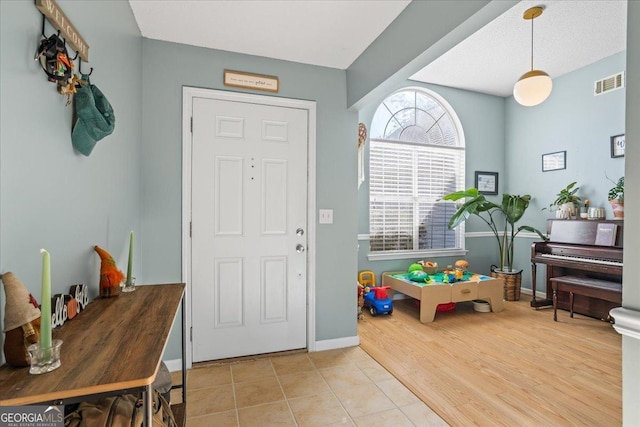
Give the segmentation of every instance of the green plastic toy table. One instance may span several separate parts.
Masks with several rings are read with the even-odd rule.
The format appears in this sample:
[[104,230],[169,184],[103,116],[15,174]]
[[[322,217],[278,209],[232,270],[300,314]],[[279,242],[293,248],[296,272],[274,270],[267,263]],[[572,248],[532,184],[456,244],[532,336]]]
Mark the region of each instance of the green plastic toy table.
[[[437,305],[454,302],[471,301],[477,299],[485,300],[489,303],[493,312],[499,312],[503,310],[504,283],[502,279],[494,278],[478,274],[469,274],[464,276],[469,279],[452,283],[443,283],[433,280],[430,284],[411,281],[407,278],[407,274],[400,272],[383,272],[382,277],[382,286],[391,286],[391,297],[395,291],[420,300],[420,322],[425,323],[434,322]],[[430,276],[437,278],[442,275]]]

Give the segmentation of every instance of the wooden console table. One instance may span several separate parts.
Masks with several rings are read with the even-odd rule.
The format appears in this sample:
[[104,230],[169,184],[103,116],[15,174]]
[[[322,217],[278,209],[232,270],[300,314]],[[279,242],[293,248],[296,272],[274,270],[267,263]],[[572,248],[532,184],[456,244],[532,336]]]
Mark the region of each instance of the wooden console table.
[[169,334],[179,309],[182,304],[182,404],[172,405],[178,424],[184,423],[186,399],[186,373],[184,284],[138,285],[135,292],[121,293],[118,297],[94,300],[76,317],[53,331],[53,338],[63,340],[61,351],[61,367],[51,372],[38,375],[29,375],[29,368],[15,368],[5,365],[0,368],[0,405],[11,405],[46,404],[64,405],[106,396],[142,392],[145,418],[144,426],[151,426],[152,412],[152,384],[155,379],[167,342]]

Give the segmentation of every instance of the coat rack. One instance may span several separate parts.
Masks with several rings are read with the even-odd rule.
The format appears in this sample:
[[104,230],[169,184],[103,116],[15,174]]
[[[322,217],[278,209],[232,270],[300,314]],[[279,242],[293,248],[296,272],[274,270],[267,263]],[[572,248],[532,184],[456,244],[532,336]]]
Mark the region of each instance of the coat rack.
[[61,31],[62,35],[73,49],[71,50],[78,52],[78,54],[83,61],[88,62],[89,60],[89,46],[82,37],[71,22],[64,13],[55,0],[35,0],[35,6],[51,24],[56,30]]
[[[78,50],[75,50],[76,55],[72,58],[69,58],[70,61],[78,60],[78,73],[82,76],[82,59]],[[45,28],[46,16],[42,13],[42,19],[41,34],[43,39],[47,38],[45,34]],[[93,71],[93,67],[91,67],[89,72],[87,76],[91,75]],[[61,33],[61,30],[57,30],[57,36],[59,37]],[[63,37],[63,42],[67,45],[67,39]]]

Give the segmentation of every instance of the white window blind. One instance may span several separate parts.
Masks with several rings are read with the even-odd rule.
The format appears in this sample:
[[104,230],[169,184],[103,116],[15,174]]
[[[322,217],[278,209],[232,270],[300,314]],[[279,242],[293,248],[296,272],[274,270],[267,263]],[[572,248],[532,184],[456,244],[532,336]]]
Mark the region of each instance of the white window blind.
[[[454,203],[439,201],[444,195],[464,188],[465,152],[459,141],[455,126],[447,111],[429,97],[429,111],[437,113],[432,115],[416,106],[415,100],[420,99],[425,104],[424,92],[407,91],[402,95],[394,94],[380,106],[371,128],[378,131],[378,135],[401,140],[396,141],[383,138],[371,139],[369,172],[370,178],[370,247],[372,252],[441,250],[446,249],[464,249],[461,229],[448,230],[448,221],[456,210]],[[416,124],[416,120],[422,116],[421,120],[428,123],[427,129]],[[425,115],[431,119],[426,121]]]

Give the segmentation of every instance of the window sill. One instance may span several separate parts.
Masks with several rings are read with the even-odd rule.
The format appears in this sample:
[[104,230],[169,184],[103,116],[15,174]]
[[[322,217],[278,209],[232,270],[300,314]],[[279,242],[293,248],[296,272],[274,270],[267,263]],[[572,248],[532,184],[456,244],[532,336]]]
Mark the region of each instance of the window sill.
[[397,260],[402,259],[410,259],[431,258],[442,257],[461,256],[465,256],[468,251],[463,249],[450,249],[448,250],[432,250],[410,251],[399,251],[377,252],[370,252],[367,257],[369,261]]

